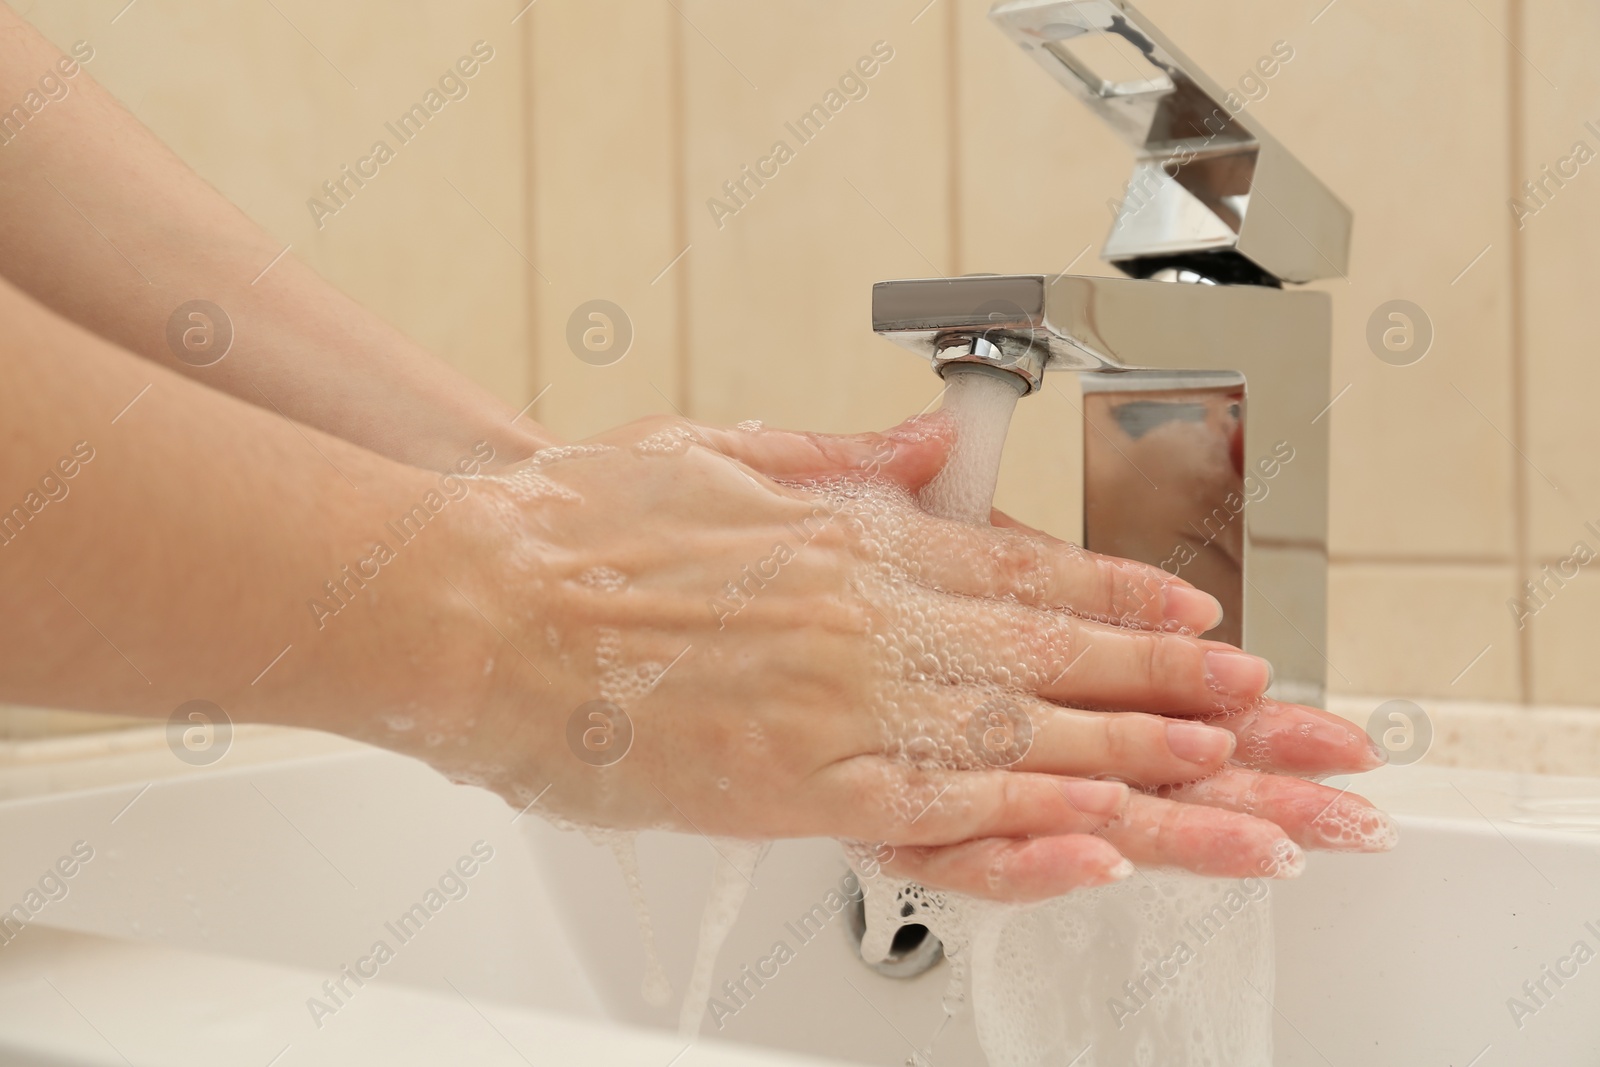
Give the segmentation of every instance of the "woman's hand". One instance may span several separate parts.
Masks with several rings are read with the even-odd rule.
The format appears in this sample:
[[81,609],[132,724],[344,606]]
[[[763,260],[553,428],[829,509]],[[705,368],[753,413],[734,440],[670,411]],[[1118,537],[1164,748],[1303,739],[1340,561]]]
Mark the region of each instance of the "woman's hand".
[[[939,470],[950,442],[936,416],[882,435],[847,438],[709,429],[674,420],[646,420],[575,447],[545,452],[507,477],[483,480],[474,496],[501,546],[486,571],[463,579],[498,631],[481,714],[468,746],[422,753],[448,772],[579,823],[625,827],[657,826],[738,837],[837,836],[895,845],[897,870],[948,888],[1011,898],[1047,895],[1126,876],[1124,858],[1221,874],[1292,873],[1299,859],[1290,838],[1325,845],[1304,806],[1320,787],[1282,778],[1215,778],[1242,738],[1264,767],[1372,761],[1308,709],[1282,712],[1291,721],[1319,722],[1328,736],[1255,744],[1269,669],[1253,656],[1187,635],[1216,622],[1217,602],[1157,568],[1100,557],[1027,530],[978,528],[927,516],[905,491]],[[1128,787],[1188,789],[1198,802],[1131,794]]]

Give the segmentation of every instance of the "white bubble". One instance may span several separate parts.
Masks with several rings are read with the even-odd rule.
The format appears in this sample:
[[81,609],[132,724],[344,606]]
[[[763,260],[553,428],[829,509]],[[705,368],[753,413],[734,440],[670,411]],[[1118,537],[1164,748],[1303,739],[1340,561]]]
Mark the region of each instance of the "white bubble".
[[627,587],[627,576],[611,567],[597,566],[583,572],[578,579],[579,583],[594,590],[610,593],[621,591]]
[[548,469],[569,461],[606,455],[616,452],[614,447],[602,445],[565,445],[550,447],[536,452],[525,462],[505,473],[474,476],[479,478],[492,479],[511,488],[519,500],[525,504],[555,502],[580,505],[583,499],[580,494],[556,480]]
[[645,437],[632,446],[635,453],[642,456],[668,456],[680,454],[686,451],[695,439],[695,433],[686,427],[680,426],[672,426]]

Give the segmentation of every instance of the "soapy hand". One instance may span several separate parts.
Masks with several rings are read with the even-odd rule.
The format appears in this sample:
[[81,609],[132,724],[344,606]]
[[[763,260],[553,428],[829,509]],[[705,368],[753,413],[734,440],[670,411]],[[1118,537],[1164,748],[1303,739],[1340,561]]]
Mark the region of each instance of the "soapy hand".
[[[1234,648],[1194,637],[1218,620],[1217,601],[1157,568],[1098,556],[1013,524],[979,528],[926,515],[909,494],[944,466],[949,428],[937,415],[877,436],[841,437],[699,427],[679,420],[646,420],[572,448],[548,450],[477,494],[510,545],[500,572],[477,588],[507,621],[472,745],[451,754],[424,754],[448,773],[494,787],[520,808],[548,787],[539,806],[579,824],[665,828],[739,837],[835,836],[894,845],[896,874],[988,897],[1033,899],[1128,876],[1128,860],[1222,875],[1295,874],[1301,861],[1293,841],[1312,847],[1372,847],[1386,830],[1365,800],[1274,773],[1321,774],[1367,769],[1378,761],[1361,733],[1316,710],[1262,702],[1269,668]],[[1253,769],[1227,764],[1239,752]]]
[[[1056,679],[1074,692],[1040,690],[1040,694],[1068,707],[1031,703],[1028,718],[1035,738],[1046,742],[1013,766],[1095,778],[1117,777],[1156,796],[1133,795],[1124,814],[1098,832],[1138,864],[1181,867],[1209,875],[1293,877],[1303,869],[1303,856],[1283,839],[1315,850],[1380,851],[1394,847],[1398,834],[1390,818],[1359,796],[1298,779],[1373,770],[1386,759],[1364,733],[1340,717],[1315,708],[1242,695],[1264,692],[1271,668],[1227,644],[1205,641],[1206,661],[1223,663],[1207,680],[1223,698],[1199,716],[1235,735],[1234,750],[1223,769],[1208,777],[1174,782],[1169,768],[1152,765],[1144,775],[1108,771],[1110,760],[1137,763],[1139,752],[1153,755],[1162,748],[1151,736],[1165,730],[1168,751],[1184,751],[1204,727],[1172,720],[1196,714],[1194,704],[1176,707],[1163,702],[1165,689],[1148,683],[1165,668],[1152,659],[1149,672],[1124,680],[1128,687],[1094,700],[1093,681],[1082,671]],[[1078,842],[994,839],[941,848],[901,850],[890,870],[925,882],[1008,899],[1051,896],[1063,891]],[[1124,566],[1131,581],[1118,598],[1119,612],[1098,619],[1134,629],[1162,628],[1163,621],[1139,610],[1164,597],[1210,598],[1150,567],[1081,553],[1111,566]],[[1025,535],[1026,543],[1009,545],[1017,574],[1048,569],[1049,554],[1080,551],[994,509],[990,525]],[[1066,596],[1045,605],[1083,616],[1090,605]],[[806,436],[771,434],[771,446],[785,441],[803,455]],[[1141,708],[1168,713],[1166,717],[1120,711],[1110,714],[1073,708]],[[1083,642],[1074,662],[1113,640],[1101,632],[1094,643]],[[1217,621],[1214,615],[1205,622],[1183,624],[1186,629],[1205,630]],[[901,477],[905,489],[920,489],[924,480]],[[1254,818],[1236,819],[1205,808],[1217,808]],[[1017,591],[990,590],[990,596],[1017,597]],[[1229,676],[1246,679],[1230,692]],[[1086,735],[1080,731],[1085,720],[1096,724]],[[758,452],[749,461],[763,465]]]

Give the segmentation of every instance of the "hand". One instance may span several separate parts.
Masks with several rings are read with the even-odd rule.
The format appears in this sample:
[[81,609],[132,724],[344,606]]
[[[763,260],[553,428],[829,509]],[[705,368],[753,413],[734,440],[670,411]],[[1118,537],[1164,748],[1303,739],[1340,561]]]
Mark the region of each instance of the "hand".
[[[848,468],[906,485],[941,468],[949,432],[937,418],[882,435],[848,439],[717,430],[654,419],[536,459],[476,492],[501,545],[464,584],[504,639],[493,659],[474,738],[462,749],[423,753],[448,772],[495,787],[519,808],[550,786],[540,806],[577,822],[620,827],[658,826],[740,837],[835,836],[894,844],[904,872],[938,885],[1012,898],[1052,894],[1125,876],[1124,852],[1140,862],[1177,864],[1218,874],[1277,861],[1292,847],[1275,823],[1235,811],[1131,794],[1125,781],[1152,787],[1209,779],[1235,750],[1235,734],[1215,726],[1134,712],[1219,716],[1255,707],[1270,678],[1264,662],[1178,631],[1203,630],[1216,621],[1217,603],[1159,569],[1097,556],[1025,531],[974,527],[926,516],[905,492],[838,483],[826,494],[776,482],[751,465],[796,480]],[[617,763],[595,767],[568,750],[568,719],[596,698],[621,707],[632,724],[632,746]],[[1032,746],[1010,767],[971,741],[972,716],[991,713],[996,703],[1020,710],[1032,727]],[[1208,802],[1249,803],[1214,788]]]
[[[1188,782],[1165,781],[1161,767],[1144,776],[1124,777],[1134,787],[1160,796],[1132,796],[1128,810],[1101,832],[1127,856],[1152,865],[1175,865],[1217,876],[1297,875],[1303,862],[1260,822],[1268,819],[1299,845],[1321,850],[1378,851],[1393,847],[1398,835],[1391,821],[1362,797],[1295,778],[1355,773],[1380,767],[1386,759],[1365,734],[1342,718],[1314,708],[1261,699],[1249,707],[1207,717],[1207,722],[1235,734],[1237,747],[1225,768],[1209,778]],[[1074,857],[1083,844],[1069,840],[986,839],[948,847],[901,850],[889,870],[936,885],[954,885],[980,896],[996,895],[988,871],[1009,870],[1002,896],[1050,896],[1072,887]],[[825,448],[841,454],[833,467],[819,457],[801,465],[807,477],[843,476],[858,471],[872,442],[860,441],[853,455],[847,439],[770,434],[765,448],[743,449],[744,458],[767,473],[794,475],[793,456]],[[1117,755],[1126,766],[1141,740],[1159,727],[1146,716],[1122,712],[1123,723],[1099,734],[1105,738],[1123,737]],[[1071,547],[994,510],[991,525],[1019,532],[1058,551]],[[1103,777],[1093,769],[1108,753],[1077,747],[1080,761],[1056,768],[1066,773]],[[927,463],[880,473],[897,478],[910,492],[919,489],[931,475]],[[1029,714],[1036,733],[1042,720],[1073,728],[1058,708],[1041,708]],[[1246,821],[1192,811],[1196,804],[1257,817]],[[1044,766],[1031,760],[1023,760],[1019,770]],[[1118,621],[1135,626],[1148,624],[1125,616]],[[1263,864],[1263,839],[1273,859]],[[767,457],[786,456],[780,469]],[[978,871],[986,872],[983,884],[971,880]],[[1230,652],[1229,646],[1207,642],[1207,646]],[[1140,593],[1150,597],[1155,587],[1145,586]],[[1183,746],[1169,737],[1168,749]]]

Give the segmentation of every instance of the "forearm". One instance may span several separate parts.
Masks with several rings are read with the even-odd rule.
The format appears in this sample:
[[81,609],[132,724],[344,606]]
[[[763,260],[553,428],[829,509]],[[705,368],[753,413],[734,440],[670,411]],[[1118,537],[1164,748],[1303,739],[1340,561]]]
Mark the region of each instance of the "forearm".
[[[477,594],[457,568],[479,553],[476,538],[492,525],[461,514],[472,506],[466,480],[452,481],[452,499],[403,544],[389,526],[439,488],[440,476],[398,464],[150,366],[51,314],[0,281],[0,354],[8,384],[0,393],[0,597],[0,700],[158,716],[193,698],[213,700],[237,721],[285,721],[371,739],[377,719],[392,709],[468,700],[486,652],[485,623],[455,590]],[[385,541],[395,556],[361,582],[348,579]]]
[[[284,247],[198,177],[82,70],[68,78],[57,65],[60,53],[0,3],[0,108],[25,99],[50,72],[67,93],[0,139],[0,274],[54,310],[126,349],[203,383],[406,463],[442,470],[477,440],[490,440],[503,462],[521,458],[551,439],[526,417],[513,423],[515,412],[338,291],[289,254],[273,262]],[[234,331],[231,346],[221,361],[198,367],[216,353],[199,351],[181,360],[169,342],[168,325],[178,307],[199,298],[223,308]]]

